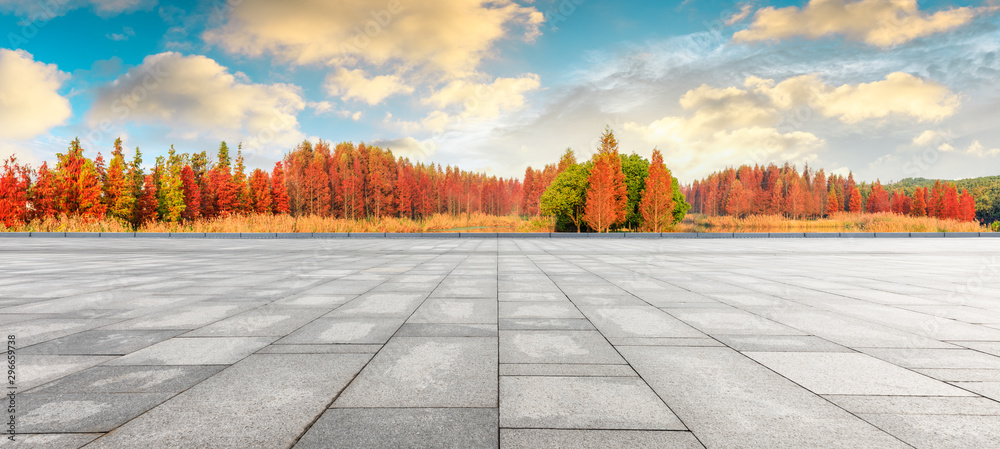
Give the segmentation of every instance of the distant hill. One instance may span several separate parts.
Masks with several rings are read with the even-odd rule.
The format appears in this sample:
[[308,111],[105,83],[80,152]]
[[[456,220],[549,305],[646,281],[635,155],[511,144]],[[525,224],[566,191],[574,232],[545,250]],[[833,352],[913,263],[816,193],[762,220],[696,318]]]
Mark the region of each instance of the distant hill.
[[[990,223],[1000,221],[1000,176],[990,176],[986,177],[972,178],[953,181],[941,180],[943,184],[954,183],[960,192],[965,188],[975,197],[977,219],[985,223]],[[907,178],[885,186],[886,190],[890,192],[901,189],[910,195],[917,188],[934,186],[935,179],[917,178]]]

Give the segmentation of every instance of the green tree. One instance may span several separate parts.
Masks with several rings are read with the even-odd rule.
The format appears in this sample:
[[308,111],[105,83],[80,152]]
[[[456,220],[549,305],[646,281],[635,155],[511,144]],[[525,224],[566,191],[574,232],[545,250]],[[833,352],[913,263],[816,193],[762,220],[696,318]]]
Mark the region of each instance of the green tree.
[[557,228],[564,228],[569,223],[576,227],[576,232],[580,232],[585,208],[587,191],[589,187],[589,177],[593,163],[589,161],[583,164],[570,164],[556,177],[543,194],[541,198],[541,209],[544,214],[556,216],[557,220]]
[[630,155],[620,155],[622,170],[625,176],[625,184],[627,189],[626,216],[623,226],[633,230],[638,229],[642,226],[643,220],[639,207],[645,188],[645,181],[649,173],[649,161],[634,153]]

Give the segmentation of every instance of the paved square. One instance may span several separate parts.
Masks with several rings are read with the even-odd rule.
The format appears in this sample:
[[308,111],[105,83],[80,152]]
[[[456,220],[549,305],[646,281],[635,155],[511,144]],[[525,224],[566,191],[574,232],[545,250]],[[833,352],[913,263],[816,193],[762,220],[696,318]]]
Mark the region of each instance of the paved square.
[[263,240],[173,239],[0,239],[0,333],[17,336],[17,442],[28,447],[106,448],[439,447],[874,448],[1000,447],[1000,239],[642,239],[418,239]]

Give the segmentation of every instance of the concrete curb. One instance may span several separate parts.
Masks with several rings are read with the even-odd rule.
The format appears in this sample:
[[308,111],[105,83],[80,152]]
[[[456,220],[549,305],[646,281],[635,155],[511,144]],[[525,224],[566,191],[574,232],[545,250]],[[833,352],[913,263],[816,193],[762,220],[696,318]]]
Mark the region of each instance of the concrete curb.
[[860,232],[830,232],[800,233],[778,232],[774,233],[756,232],[717,233],[711,232],[685,233],[579,233],[572,232],[530,233],[386,233],[194,233],[190,232],[174,233],[121,233],[117,232],[97,233],[32,232],[0,232],[0,238],[160,238],[183,239],[387,239],[410,238],[462,239],[560,238],[621,239],[735,239],[755,238],[757,239],[798,238],[959,238],[1000,237],[1000,232],[880,232],[876,233]]

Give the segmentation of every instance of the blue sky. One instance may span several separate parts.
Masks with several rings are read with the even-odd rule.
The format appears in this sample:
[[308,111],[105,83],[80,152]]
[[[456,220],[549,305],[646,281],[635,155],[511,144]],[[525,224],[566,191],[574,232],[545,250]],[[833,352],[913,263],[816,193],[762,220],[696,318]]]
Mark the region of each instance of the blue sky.
[[461,0],[313,1],[225,0],[192,3],[151,0],[51,0],[44,2],[0,1],[0,114],[0,157],[13,154],[37,167],[79,135],[91,155],[108,152],[116,136],[142,149],[147,162],[173,145],[181,151],[215,151],[220,140],[243,144],[250,167],[269,167],[302,139],[375,143],[409,158],[512,176],[556,160],[568,146],[584,158],[592,154],[604,126],[614,129],[624,151],[647,156],[656,147],[684,183],[730,165],[788,161],[883,181],[911,176],[958,178],[998,174],[1000,159],[1000,17],[993,3],[897,0],[615,2],[594,0]]

